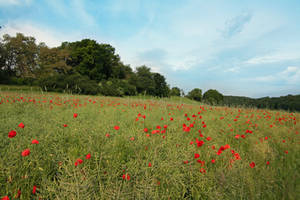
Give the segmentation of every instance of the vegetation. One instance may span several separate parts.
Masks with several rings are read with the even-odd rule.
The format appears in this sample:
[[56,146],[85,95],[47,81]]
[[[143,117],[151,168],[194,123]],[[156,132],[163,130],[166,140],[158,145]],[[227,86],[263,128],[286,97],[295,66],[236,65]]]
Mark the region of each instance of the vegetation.
[[187,98],[198,101],[201,101],[202,99],[202,90],[198,88],[196,88],[192,90],[188,93]]
[[[50,48],[43,43],[37,44],[35,38],[18,33],[15,37],[5,34],[0,42],[0,84],[40,86],[43,91],[66,92],[74,94],[88,94],[93,95],[100,94],[106,96],[132,96],[137,95],[161,97],[180,96],[185,96],[183,90],[177,87],[170,89],[164,76],[159,73],[153,73],[148,66],[138,66],[134,72],[129,65],[123,64],[119,55],[115,53],[115,48],[108,44],[100,44],[93,40],[89,39],[73,42],[63,42],[59,47]],[[198,88],[194,88],[186,95],[189,99],[207,103],[213,105],[243,106],[260,108],[279,109],[294,111],[300,111],[300,95],[293,96],[289,95],[284,97],[272,98],[267,97],[255,99],[245,97],[227,96],[223,97],[221,93],[216,90],[211,89],[205,92],[202,100],[202,90]]]
[[206,91],[203,96],[204,101],[210,104],[218,104],[222,102],[223,100],[223,95],[219,92],[216,90],[211,89],[207,91]]
[[172,102],[161,99],[120,98],[49,93],[0,91],[0,98],[0,139],[0,198],[21,199],[183,199],[300,199],[297,189],[299,185],[299,145],[300,117],[299,113],[293,113],[245,108],[218,107],[201,105],[197,102],[190,104],[183,103],[177,96]]

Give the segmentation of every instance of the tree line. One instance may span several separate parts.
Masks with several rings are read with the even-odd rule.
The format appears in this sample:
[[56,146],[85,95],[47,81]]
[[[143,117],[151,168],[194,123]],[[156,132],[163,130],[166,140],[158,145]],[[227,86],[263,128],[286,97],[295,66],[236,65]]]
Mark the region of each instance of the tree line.
[[37,44],[35,37],[27,36],[17,32],[16,36],[11,36],[6,33],[0,41],[0,84],[33,85],[39,85],[44,91],[67,92],[79,94],[99,94],[107,96],[116,96],[147,95],[160,97],[181,96],[213,105],[230,105],[228,106],[243,105],[264,108],[294,110],[300,110],[299,97],[290,95],[286,97],[253,99],[245,97],[224,96],[216,90],[212,89],[208,90],[202,96],[202,90],[198,88],[189,91],[187,95],[178,87],[170,87],[167,83],[165,78],[161,73],[151,72],[150,68],[144,65],[136,67],[134,72],[130,66],[123,63],[113,47],[109,44],[100,44],[94,40],[88,39],[72,42],[63,42],[60,46],[51,48],[44,43]]
[[[4,35],[0,43],[0,83],[5,84],[30,85],[39,85],[44,91],[67,92],[85,94],[100,94],[108,96],[127,96],[140,94],[160,97],[179,96],[184,96],[184,91],[177,87],[170,88],[166,81],[165,77],[159,73],[151,72],[150,68],[144,65],[138,67],[133,71],[130,65],[126,65],[120,60],[120,56],[115,52],[115,48],[108,44],[99,44],[94,40],[88,39],[72,42],[63,42],[60,46],[52,48],[48,47],[45,43],[36,44],[36,39],[30,36],[26,36],[21,33],[17,33],[16,36]],[[195,88],[186,95],[189,98],[200,101],[202,100],[202,90]],[[213,103],[214,94],[203,97]]]

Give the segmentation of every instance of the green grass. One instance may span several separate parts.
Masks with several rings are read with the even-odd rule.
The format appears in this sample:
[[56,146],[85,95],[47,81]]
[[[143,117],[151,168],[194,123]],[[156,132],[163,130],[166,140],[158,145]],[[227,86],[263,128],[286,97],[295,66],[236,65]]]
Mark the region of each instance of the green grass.
[[[212,107],[184,99],[154,99],[139,97],[112,98],[95,96],[82,96],[36,92],[8,91],[0,90],[0,198],[7,196],[14,199],[19,189],[21,192],[20,199],[185,199],[299,199],[299,175],[300,163],[299,150],[300,114],[296,113],[240,108]],[[22,158],[21,152],[29,147],[31,154]],[[153,130],[164,130],[163,125],[167,125],[165,133],[151,134]],[[219,148],[227,144],[231,147],[216,155]],[[16,129],[17,135],[13,138],[8,138],[8,132]],[[183,130],[183,124],[190,126],[194,121],[194,126],[187,132]],[[240,155],[241,160],[235,160],[231,149]],[[201,147],[196,147],[196,139],[205,141]],[[82,164],[74,166],[78,158],[83,160]],[[123,180],[123,174],[128,174],[131,180]],[[235,139],[236,134],[245,135],[245,138]],[[33,139],[39,140],[39,144],[30,144]],[[23,129],[17,126],[21,122],[26,125]],[[36,194],[32,194],[33,186],[37,186]],[[200,154],[200,158],[194,159],[194,153]],[[255,162],[254,169],[249,166],[250,162]],[[84,159],[89,152],[92,158]],[[115,130],[113,126],[119,126],[120,130]],[[74,113],[78,114],[78,118],[73,118]],[[144,128],[149,128],[148,132],[144,133]],[[198,136],[200,129],[203,137]],[[198,159],[206,163],[197,163]],[[204,174],[200,172],[201,168],[205,170]],[[247,129],[254,133],[246,133]],[[209,142],[206,137],[212,137]],[[215,163],[210,162],[215,158]]]

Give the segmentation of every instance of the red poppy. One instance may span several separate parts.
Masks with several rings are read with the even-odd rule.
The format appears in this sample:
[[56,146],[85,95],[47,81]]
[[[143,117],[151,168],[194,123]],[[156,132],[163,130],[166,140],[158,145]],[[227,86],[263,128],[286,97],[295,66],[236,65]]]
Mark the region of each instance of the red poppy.
[[15,137],[17,133],[16,132],[15,130],[11,130],[8,135],[9,138],[11,138]]
[[82,164],[83,162],[83,160],[81,159],[77,159],[78,164]]
[[86,155],[86,159],[90,159],[91,158],[91,154],[90,153]]
[[17,195],[16,194],[15,198],[19,198],[21,194],[21,190],[18,190]]
[[146,128],[144,128],[144,132],[148,132],[148,129]]
[[188,164],[189,161],[187,160],[182,162],[185,164]]
[[133,137],[131,137],[130,140],[133,141],[136,139]]
[[268,161],[265,163],[268,165],[271,163]]
[[196,153],[195,152],[194,157],[196,159],[200,157],[200,154]]
[[152,167],[152,165],[150,161],[148,164],[148,167]]
[[62,126],[66,127],[69,125],[65,124]]
[[36,188],[38,187],[34,186],[33,187],[32,194],[35,194],[36,192]]
[[21,122],[18,126],[18,127],[23,128],[24,128],[25,125]]
[[39,144],[39,141],[34,139],[33,141],[32,139],[32,144]]
[[124,181],[125,179],[130,180],[130,175],[128,174],[123,174],[123,176],[122,177]]
[[21,155],[24,157],[29,155],[30,153],[30,149],[25,149],[22,153]]
[[9,200],[9,197],[8,196],[4,196],[1,200]]
[[206,173],[206,170],[203,168],[201,168],[200,171],[200,173]]
[[118,126],[114,126],[115,131],[116,130],[119,130],[121,128]]
[[73,116],[73,118],[77,118],[78,114],[76,113],[74,113]]
[[255,166],[255,163],[253,162],[252,162],[248,165],[252,168],[256,167]]
[[210,161],[213,163],[215,163],[215,160],[213,159]]

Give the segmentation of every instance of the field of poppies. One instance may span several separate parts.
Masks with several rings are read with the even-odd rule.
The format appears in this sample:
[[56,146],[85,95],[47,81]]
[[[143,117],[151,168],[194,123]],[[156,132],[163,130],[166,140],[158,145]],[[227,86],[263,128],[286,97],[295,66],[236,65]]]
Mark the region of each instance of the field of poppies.
[[79,96],[65,94],[1,91],[0,99],[0,199],[7,199],[205,199],[300,199],[300,147],[300,113],[240,108],[214,107],[193,102],[189,104],[163,99],[113,98],[94,96]]

